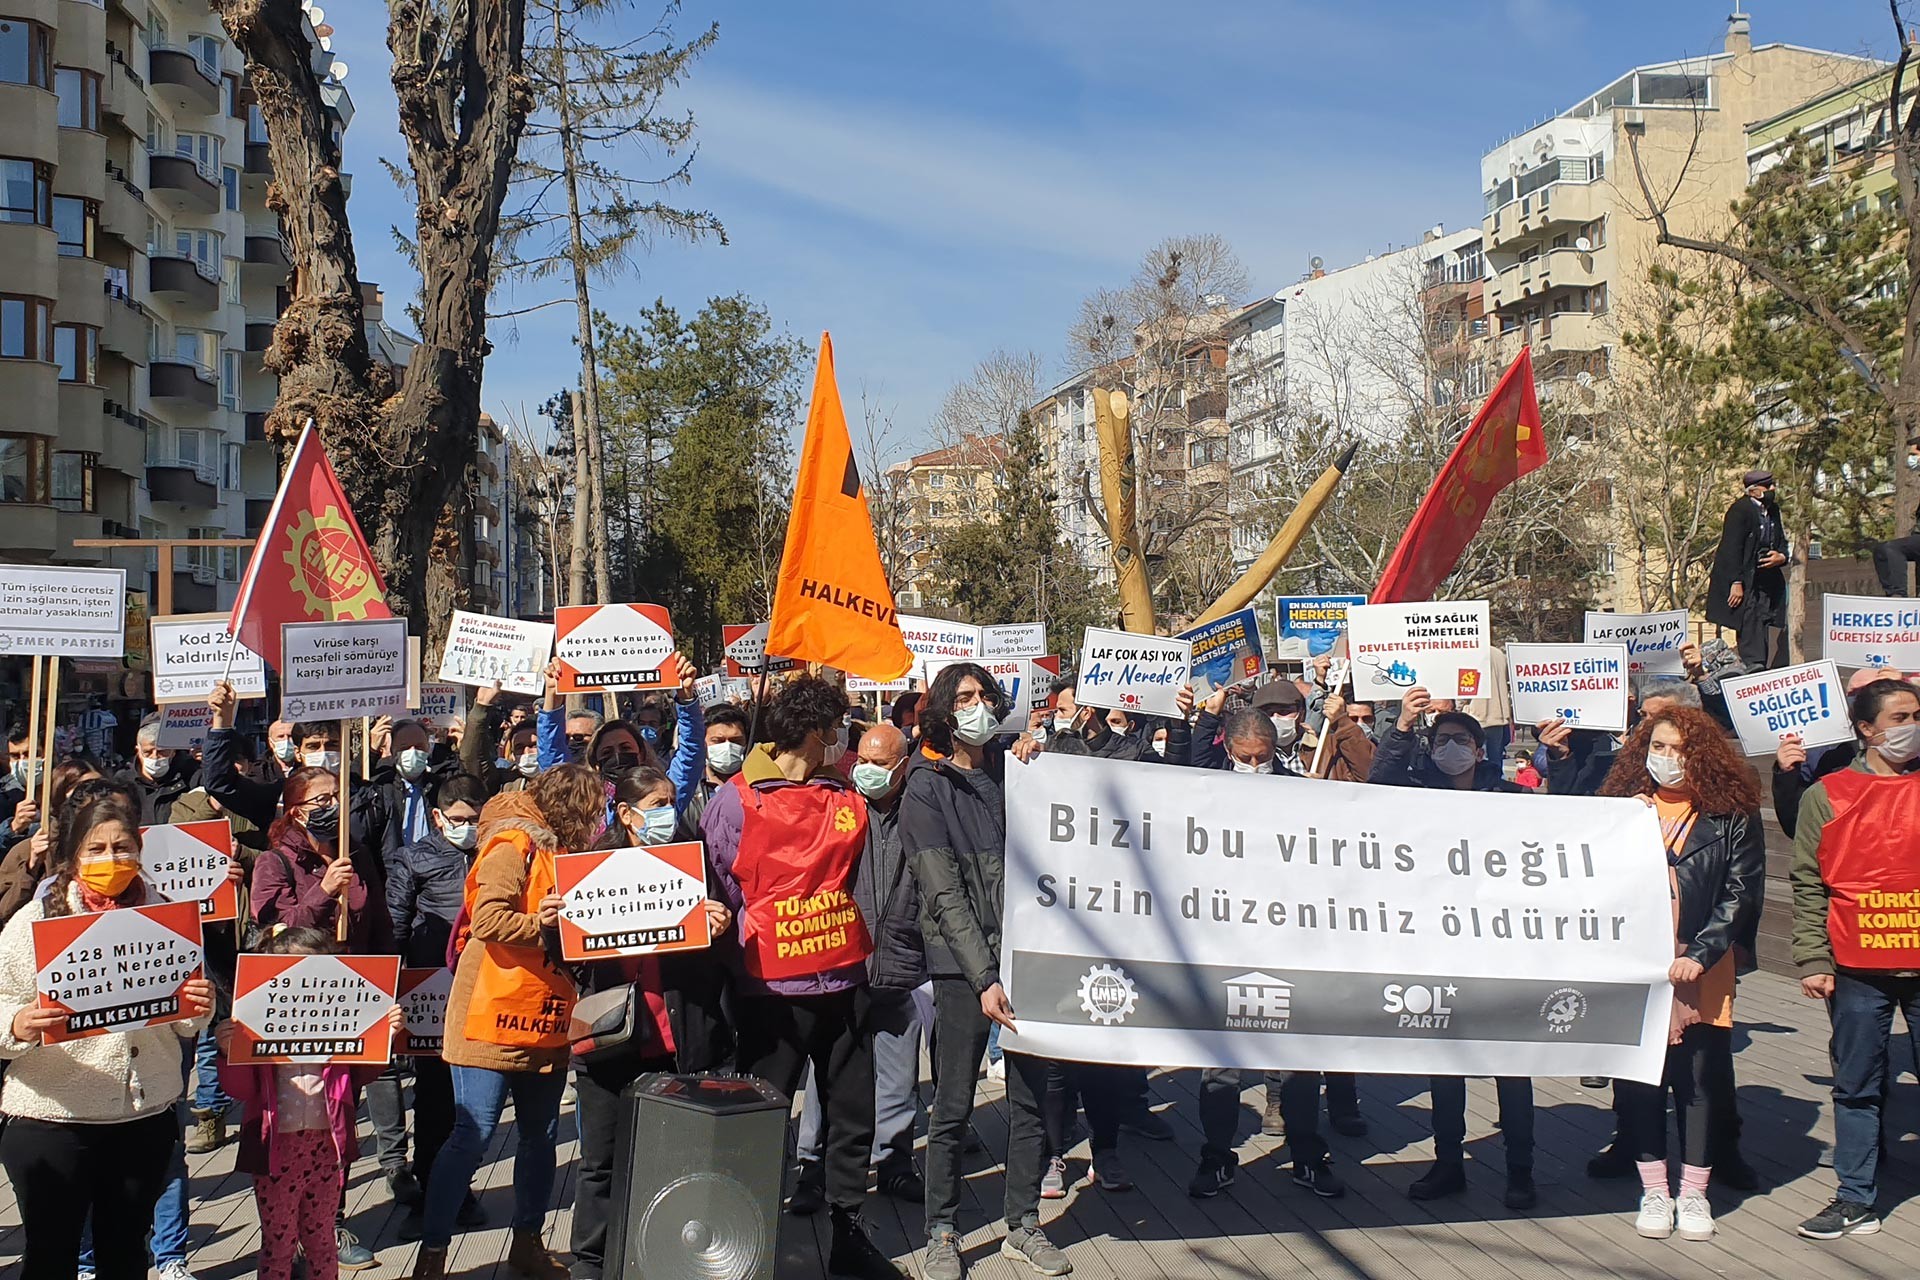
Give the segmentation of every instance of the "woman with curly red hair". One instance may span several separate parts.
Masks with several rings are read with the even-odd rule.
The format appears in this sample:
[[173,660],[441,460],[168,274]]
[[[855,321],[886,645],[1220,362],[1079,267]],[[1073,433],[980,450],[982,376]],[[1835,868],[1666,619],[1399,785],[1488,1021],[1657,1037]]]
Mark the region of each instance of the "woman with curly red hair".
[[[1657,811],[1666,848],[1675,924],[1675,958],[1668,972],[1674,990],[1666,1073],[1658,1086],[1623,1080],[1616,1083],[1622,1138],[1632,1150],[1644,1187],[1636,1228],[1641,1237],[1666,1238],[1677,1230],[1684,1240],[1710,1240],[1715,1230],[1708,1200],[1708,1112],[1735,1106],[1731,1033],[1735,970],[1733,944],[1760,909],[1765,851],[1758,782],[1713,719],[1701,710],[1671,706],[1645,718],[1620,750],[1599,794],[1639,798]],[[1682,1179],[1677,1203],[1670,1193],[1666,1152],[1666,1094],[1671,1089],[1681,1134]]]

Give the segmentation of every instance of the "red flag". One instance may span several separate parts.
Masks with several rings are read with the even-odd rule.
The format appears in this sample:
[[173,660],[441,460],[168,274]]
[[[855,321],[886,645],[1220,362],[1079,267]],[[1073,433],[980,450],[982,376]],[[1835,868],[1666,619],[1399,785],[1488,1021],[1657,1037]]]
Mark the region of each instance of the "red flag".
[[1444,579],[1453,571],[1468,543],[1479,530],[1497,493],[1541,465],[1548,459],[1528,347],[1523,347],[1443,466],[1390,559],[1370,600],[1375,604],[1430,600]]
[[287,472],[266,519],[240,585],[228,628],[239,642],[277,667],[280,660],[280,628],[284,623],[385,618],[394,616],[384,601],[385,584],[311,420],[298,440]]

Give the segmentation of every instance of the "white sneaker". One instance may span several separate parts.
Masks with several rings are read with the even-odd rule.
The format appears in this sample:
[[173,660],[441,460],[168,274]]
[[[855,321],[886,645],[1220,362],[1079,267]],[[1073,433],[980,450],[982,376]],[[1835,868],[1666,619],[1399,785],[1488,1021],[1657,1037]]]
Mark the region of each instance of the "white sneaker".
[[1673,1235],[1675,1205],[1665,1189],[1649,1189],[1644,1192],[1635,1225],[1637,1233],[1642,1237],[1652,1239],[1665,1239]]
[[986,1070],[986,1079],[994,1081],[1004,1081],[1006,1073],[1005,1063],[1004,1058],[989,1061]]
[[1040,1194],[1042,1199],[1051,1200],[1065,1198],[1067,1190],[1066,1183],[1066,1162],[1063,1158],[1055,1157],[1050,1160],[1048,1169],[1043,1175]]
[[76,1280],[96,1280],[96,1273],[91,1267],[79,1267],[76,1272]]
[[1677,1233],[1681,1239],[1689,1241],[1708,1241],[1715,1235],[1715,1226],[1710,1206],[1706,1196],[1698,1191],[1681,1194],[1676,1206]]
[[159,1280],[197,1280],[183,1259],[171,1259],[157,1267],[157,1273]]

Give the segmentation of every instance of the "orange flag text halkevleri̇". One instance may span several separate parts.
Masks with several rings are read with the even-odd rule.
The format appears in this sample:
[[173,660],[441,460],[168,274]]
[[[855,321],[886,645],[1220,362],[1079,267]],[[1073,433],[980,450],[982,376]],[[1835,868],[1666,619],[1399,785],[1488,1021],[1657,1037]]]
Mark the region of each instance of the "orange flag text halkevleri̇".
[[898,626],[893,595],[883,567],[836,384],[830,335],[823,334],[765,652],[801,661],[824,663],[856,676],[883,682],[897,680],[908,672],[913,662]]
[[394,616],[384,601],[385,584],[311,420],[297,441],[289,467],[259,535],[240,586],[228,628],[240,643],[275,666],[279,665],[281,628],[284,623],[376,619]]

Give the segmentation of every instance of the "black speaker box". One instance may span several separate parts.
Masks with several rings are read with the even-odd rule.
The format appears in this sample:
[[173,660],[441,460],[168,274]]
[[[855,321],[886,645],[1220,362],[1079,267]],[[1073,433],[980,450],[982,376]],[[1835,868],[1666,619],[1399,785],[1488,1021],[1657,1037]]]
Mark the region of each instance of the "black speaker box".
[[642,1076],[622,1092],[604,1280],[773,1280],[777,1256],[776,1240],[790,1103],[775,1087],[751,1076]]

